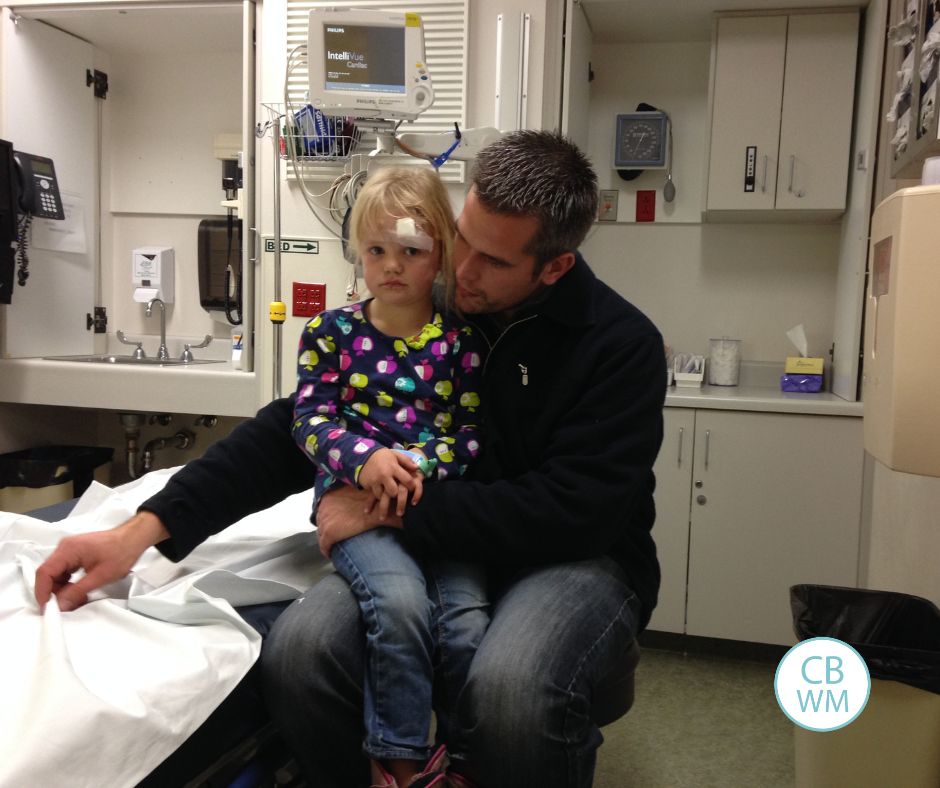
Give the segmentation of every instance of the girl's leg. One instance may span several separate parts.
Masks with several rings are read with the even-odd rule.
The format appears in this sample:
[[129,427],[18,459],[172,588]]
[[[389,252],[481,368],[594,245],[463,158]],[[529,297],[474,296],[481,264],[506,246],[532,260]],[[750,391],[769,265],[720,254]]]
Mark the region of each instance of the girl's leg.
[[414,761],[418,772],[430,753],[429,740],[432,670],[431,660],[430,603],[423,570],[404,548],[397,529],[378,528],[339,543],[332,550],[331,557],[337,570],[347,581],[357,599],[366,629],[367,655],[364,707],[366,734],[363,750],[373,758],[387,762],[398,759]]

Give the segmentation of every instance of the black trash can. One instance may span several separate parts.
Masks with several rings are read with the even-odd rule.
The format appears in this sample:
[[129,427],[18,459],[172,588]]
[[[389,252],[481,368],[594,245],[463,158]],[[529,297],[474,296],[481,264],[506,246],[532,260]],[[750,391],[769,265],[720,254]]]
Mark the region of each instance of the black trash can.
[[112,459],[114,449],[105,447],[69,446],[46,446],[0,454],[0,510],[21,513],[69,499],[81,495],[96,477],[105,484],[109,480],[108,467]]
[[816,637],[833,637],[851,645],[864,658],[872,679],[870,698],[863,712],[847,727],[824,733],[795,728],[797,788],[902,786],[906,788],[937,788],[940,784],[940,611],[934,603],[920,597],[894,592],[816,585],[797,585],[789,589],[794,631],[800,640]]

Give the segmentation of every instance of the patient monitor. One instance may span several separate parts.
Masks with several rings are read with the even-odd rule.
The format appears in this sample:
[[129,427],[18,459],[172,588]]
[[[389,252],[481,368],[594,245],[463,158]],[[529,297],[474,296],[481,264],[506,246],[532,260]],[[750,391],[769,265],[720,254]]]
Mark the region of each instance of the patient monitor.
[[309,103],[325,115],[366,119],[413,120],[433,103],[434,93],[425,60],[423,26],[419,14],[370,10],[337,10],[315,9],[309,13],[308,44]]

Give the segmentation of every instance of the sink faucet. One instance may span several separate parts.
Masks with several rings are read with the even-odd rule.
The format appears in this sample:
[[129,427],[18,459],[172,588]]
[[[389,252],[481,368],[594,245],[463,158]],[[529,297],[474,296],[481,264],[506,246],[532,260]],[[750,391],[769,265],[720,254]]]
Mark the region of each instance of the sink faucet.
[[160,345],[157,354],[157,359],[162,360],[169,360],[169,353],[166,344],[166,336],[165,303],[159,298],[153,298],[148,302],[145,313],[147,317],[151,317],[153,307],[156,303],[160,308]]

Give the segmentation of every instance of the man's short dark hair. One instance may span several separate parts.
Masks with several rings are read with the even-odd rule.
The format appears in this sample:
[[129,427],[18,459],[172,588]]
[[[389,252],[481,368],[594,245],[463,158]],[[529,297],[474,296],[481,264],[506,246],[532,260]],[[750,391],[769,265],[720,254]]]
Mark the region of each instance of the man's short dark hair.
[[557,132],[530,130],[521,130],[506,134],[480,152],[473,166],[471,181],[483,207],[495,213],[523,216],[534,216],[540,221],[540,229],[528,250],[536,259],[537,269],[564,252],[576,251],[586,236],[596,217],[598,201],[597,178],[587,157],[569,140]]

